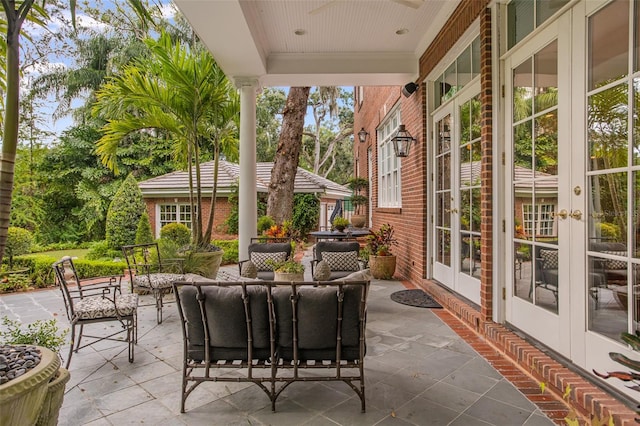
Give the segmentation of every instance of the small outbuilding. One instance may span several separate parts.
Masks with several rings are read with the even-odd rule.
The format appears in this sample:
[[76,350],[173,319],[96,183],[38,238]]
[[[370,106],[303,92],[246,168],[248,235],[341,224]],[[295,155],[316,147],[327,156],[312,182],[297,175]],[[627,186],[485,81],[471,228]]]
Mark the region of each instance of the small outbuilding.
[[[142,192],[153,231],[155,236],[159,236],[160,228],[169,223],[183,223],[190,228],[191,214],[191,207],[189,201],[189,186],[188,173],[184,171],[177,171],[140,182],[139,187]],[[321,200],[321,205],[319,226],[326,226],[336,201],[348,198],[351,194],[351,190],[342,185],[298,167],[294,187],[294,193],[317,193]],[[217,197],[216,204],[216,214],[214,224],[214,235],[221,236],[225,233],[224,224],[231,211],[231,205],[229,199],[239,178],[239,165],[227,161],[221,160],[219,164]],[[203,219],[207,217],[211,206],[211,198],[213,187],[214,161],[201,163],[202,185],[202,196]],[[256,177],[258,193],[267,193],[269,185],[273,166],[272,162],[257,163]]]

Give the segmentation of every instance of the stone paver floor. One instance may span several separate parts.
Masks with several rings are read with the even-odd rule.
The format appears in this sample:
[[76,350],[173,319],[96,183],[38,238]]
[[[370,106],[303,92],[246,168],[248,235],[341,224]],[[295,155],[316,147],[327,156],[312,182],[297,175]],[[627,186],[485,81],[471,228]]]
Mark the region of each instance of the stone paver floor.
[[[242,383],[206,383],[198,387],[187,400],[187,413],[179,413],[182,360],[182,340],[177,310],[174,303],[165,306],[163,323],[157,326],[154,306],[139,307],[139,334],[134,363],[128,363],[126,344],[106,341],[83,349],[73,356],[70,368],[71,374],[59,420],[59,425],[123,425],[127,424],[198,425],[450,425],[521,425],[532,426],[554,424],[544,414],[436,315],[433,310],[406,306],[393,302],[388,295],[404,288],[400,282],[373,280],[368,301],[367,342],[365,369],[367,412],[361,414],[359,399],[345,383],[296,383],[287,388],[277,401],[276,412],[272,412],[267,396],[255,385]],[[57,318],[63,328],[68,326],[61,294],[58,288],[26,293],[3,295],[0,299],[0,315],[28,323],[41,319]],[[114,326],[97,324],[91,333],[106,332]],[[150,296],[143,296],[143,303],[151,302]]]

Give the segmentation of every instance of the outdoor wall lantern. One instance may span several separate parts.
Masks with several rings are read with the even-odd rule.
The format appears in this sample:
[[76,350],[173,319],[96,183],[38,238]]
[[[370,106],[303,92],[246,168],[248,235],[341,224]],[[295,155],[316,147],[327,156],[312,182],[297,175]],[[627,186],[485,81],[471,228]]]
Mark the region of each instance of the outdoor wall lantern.
[[366,143],[368,138],[369,134],[364,128],[360,128],[362,129],[356,134],[358,134],[358,138],[360,143]]
[[410,96],[418,89],[418,85],[414,82],[410,82],[403,87],[402,92],[405,97],[409,97]]
[[392,141],[396,157],[408,157],[409,153],[412,143],[416,141],[406,129],[404,124],[400,124],[398,130],[394,136],[392,137]]

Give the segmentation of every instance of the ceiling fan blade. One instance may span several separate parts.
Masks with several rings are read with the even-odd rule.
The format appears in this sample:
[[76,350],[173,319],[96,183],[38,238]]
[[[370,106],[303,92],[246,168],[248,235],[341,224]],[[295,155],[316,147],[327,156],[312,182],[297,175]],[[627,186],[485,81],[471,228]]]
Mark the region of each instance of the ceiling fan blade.
[[424,0],[389,0],[391,1],[411,8],[416,9],[417,9],[423,4]]
[[333,6],[338,3],[339,0],[330,0],[328,1],[322,5],[310,11],[309,10],[309,15],[314,15],[320,13],[328,8]]

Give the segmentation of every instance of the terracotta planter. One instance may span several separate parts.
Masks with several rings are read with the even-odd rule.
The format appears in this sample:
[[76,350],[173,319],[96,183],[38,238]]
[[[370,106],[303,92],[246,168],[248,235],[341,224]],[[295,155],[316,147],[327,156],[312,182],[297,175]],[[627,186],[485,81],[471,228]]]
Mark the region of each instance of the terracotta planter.
[[363,228],[366,222],[366,215],[357,215],[355,214],[351,216],[350,220],[353,227],[358,228]]
[[274,272],[274,281],[282,281],[286,282],[299,281],[304,281],[304,273],[279,272]]
[[383,256],[369,255],[369,267],[373,278],[380,279],[388,280],[392,278],[395,272],[396,264],[396,255]]
[[58,375],[48,385],[48,389],[36,426],[56,426],[58,423],[58,418],[60,409],[63,403],[64,393],[66,384],[70,379],[70,374],[68,370],[61,367],[58,371]]
[[204,277],[212,279],[216,279],[219,268],[222,260],[223,254],[222,250],[211,252],[200,252],[192,253],[195,259],[198,259],[198,265],[193,272]]
[[41,360],[38,365],[21,376],[0,386],[0,425],[34,425],[38,420],[49,389],[50,380],[55,377],[60,366],[60,360],[57,354],[45,347],[38,347],[41,354]]

